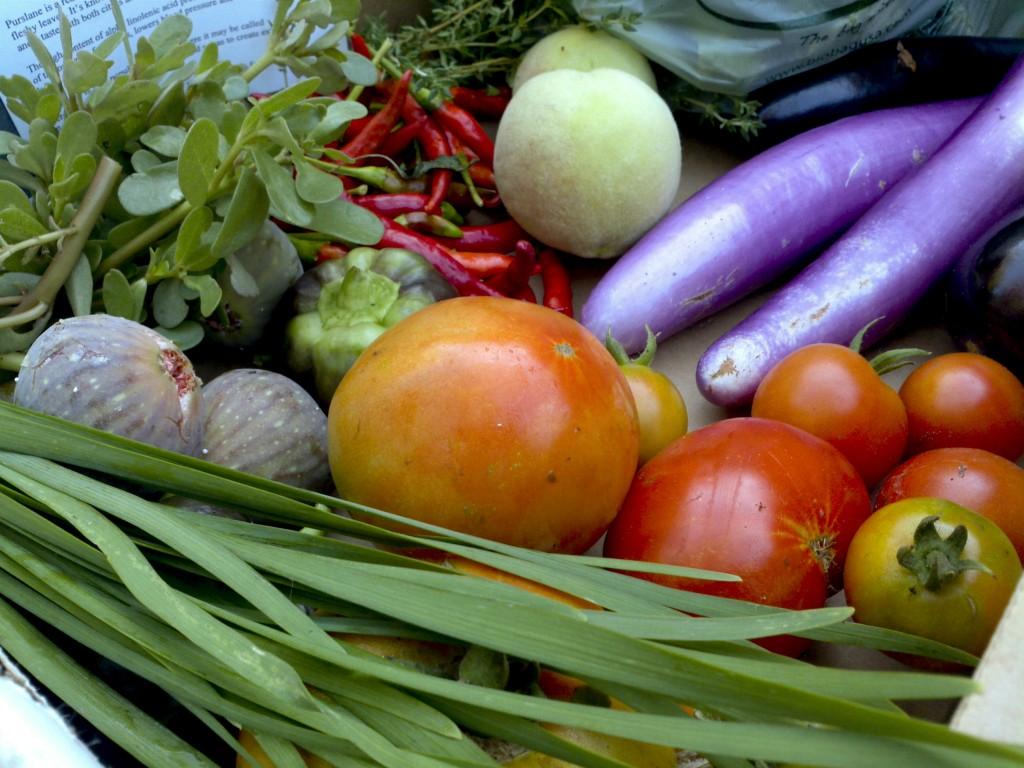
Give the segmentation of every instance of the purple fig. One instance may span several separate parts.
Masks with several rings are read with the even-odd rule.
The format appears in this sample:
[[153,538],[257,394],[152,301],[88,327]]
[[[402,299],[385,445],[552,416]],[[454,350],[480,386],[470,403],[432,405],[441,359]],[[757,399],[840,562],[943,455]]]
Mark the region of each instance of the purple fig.
[[312,490],[323,490],[328,484],[330,474],[327,456],[326,415],[313,398],[296,382],[278,373],[257,369],[236,369],[216,377],[204,387],[203,402],[204,445],[202,455],[212,462],[277,481]]
[[201,442],[201,385],[189,360],[171,340],[136,322],[110,315],[98,314],[62,319],[42,333],[28,349],[16,380],[14,399],[15,404],[185,454],[198,455]]

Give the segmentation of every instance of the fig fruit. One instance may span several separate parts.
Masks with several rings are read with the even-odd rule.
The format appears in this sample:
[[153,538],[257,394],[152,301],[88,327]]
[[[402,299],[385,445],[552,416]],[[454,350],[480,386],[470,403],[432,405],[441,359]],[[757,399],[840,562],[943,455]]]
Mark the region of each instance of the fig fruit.
[[313,398],[297,383],[285,376],[271,371],[245,368],[230,371],[216,377],[203,388],[203,457],[217,464],[310,490],[322,490],[327,486],[330,475],[327,453],[326,415]]
[[198,455],[201,439],[201,385],[188,358],[167,338],[136,322],[111,315],[97,314],[62,319],[42,333],[30,346],[18,374],[14,395],[15,404],[181,453]]
[[271,221],[267,221],[250,242],[226,258],[227,265],[217,278],[223,294],[218,311],[207,320],[210,338],[225,346],[236,348],[249,346],[259,341],[276,307],[286,292],[303,275],[303,266],[295,247],[281,229]]

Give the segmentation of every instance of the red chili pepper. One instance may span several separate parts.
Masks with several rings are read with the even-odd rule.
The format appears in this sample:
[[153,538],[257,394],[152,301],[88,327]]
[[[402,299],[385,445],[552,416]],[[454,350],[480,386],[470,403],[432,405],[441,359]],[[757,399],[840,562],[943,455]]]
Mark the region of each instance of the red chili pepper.
[[370,59],[372,59],[373,55],[362,35],[355,33],[357,34],[352,34],[350,39],[353,52]]
[[340,148],[345,154],[357,160],[363,156],[375,152],[396,123],[398,119],[408,91],[412,76],[412,70],[407,70],[402,76],[397,85],[392,91],[384,107],[376,113],[362,131]]
[[448,250],[432,239],[404,227],[385,217],[379,217],[384,226],[384,233],[378,244],[379,248],[389,247],[404,248],[420,254],[453,286],[460,295],[478,295],[501,296],[499,292],[474,277],[452,255]]
[[419,135],[421,130],[421,123],[415,122],[407,122],[406,124],[388,134],[383,140],[379,148],[379,153],[389,157],[394,158],[401,154]]
[[493,141],[478,121],[468,112],[451,101],[444,101],[433,113],[441,125],[453,133],[488,166],[493,166],[494,146]]
[[532,287],[528,284],[521,288],[523,289],[512,298],[514,298],[532,303],[537,303],[537,298]]
[[511,89],[507,86],[491,89],[478,89],[461,86],[453,86],[450,90],[452,101],[458,106],[479,117],[495,119],[500,118],[507,106],[511,98]]
[[317,264],[327,261],[341,259],[347,254],[347,250],[335,243],[323,243],[319,248],[317,252],[316,259]]
[[382,216],[392,217],[416,211],[422,211],[429,197],[425,194],[411,193],[395,193],[391,194],[372,194],[362,196],[354,200],[360,205]]
[[543,299],[543,305],[573,318],[572,291],[571,281],[568,271],[552,249],[543,249],[539,257],[544,292]]
[[[418,137],[425,159],[431,160],[450,155],[451,150],[443,132],[416,100],[411,95],[406,97],[403,107],[403,117],[408,123],[419,119],[421,127]],[[437,168],[430,171],[430,196],[425,209],[428,213],[439,214],[441,204],[447,197],[453,175],[450,169]]]
[[493,170],[488,166],[479,162],[469,165],[469,173],[474,183],[479,187],[493,190],[497,188]]
[[528,240],[520,239],[515,245],[513,261],[508,270],[492,279],[489,284],[507,296],[514,296],[521,293],[523,286],[527,285],[537,262],[536,250]]
[[496,193],[482,197],[477,191],[477,200],[474,200],[469,191],[468,186],[460,182],[453,181],[450,188],[447,200],[457,208],[462,209],[473,207],[488,209],[493,209],[501,207],[502,202],[500,196]]
[[508,219],[485,225],[469,226],[462,226],[462,237],[445,243],[445,245],[463,251],[488,251],[509,252],[515,248],[517,242],[527,237],[527,234],[515,220]]
[[374,115],[367,115],[363,117],[351,120],[346,127],[343,137],[343,141],[351,141],[365,129],[373,119]]
[[490,278],[505,272],[513,265],[514,257],[508,253],[490,252],[465,251],[451,250],[452,256],[472,274],[479,279]]

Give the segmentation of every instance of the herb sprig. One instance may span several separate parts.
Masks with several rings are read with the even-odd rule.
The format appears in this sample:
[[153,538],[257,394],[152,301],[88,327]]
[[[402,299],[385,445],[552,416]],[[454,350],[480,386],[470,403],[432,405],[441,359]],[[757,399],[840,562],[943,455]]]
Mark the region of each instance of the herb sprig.
[[[352,244],[374,244],[382,234],[377,219],[339,197],[343,186],[331,169],[348,159],[326,146],[340,136],[349,122],[367,114],[359,102],[325,97],[352,84],[373,84],[377,75],[374,63],[337,45],[350,34],[360,4],[327,0],[278,0],[265,52],[248,69],[220,58],[216,43],[199,50],[190,40],[192,24],[184,15],[165,18],[150,34],[131,43],[117,0],[111,4],[119,29],[92,50],[74,54],[70,21],[59,15],[63,56],[61,68],[33,31],[26,36],[49,81],[37,88],[23,76],[0,77],[0,89],[11,111],[29,125],[26,138],[0,132],[0,307],[10,308],[0,319],[0,353],[6,366],[62,311],[81,314],[100,310],[153,324],[187,349],[204,338],[204,322],[219,306],[229,256],[253,237],[269,217]],[[250,94],[250,82],[270,66],[284,66],[298,81],[266,99]],[[112,77],[112,55],[122,45],[127,54],[127,70]],[[230,278],[235,289],[252,283],[234,263]]]
[[[580,24],[592,29],[620,29],[632,32],[642,21],[642,14],[624,9],[596,18],[583,18],[576,11],[571,0],[447,0],[432,2],[429,15],[393,31],[386,16],[367,17],[363,32],[371,46],[376,47],[389,40],[393,43],[389,54],[399,70],[411,69],[436,92],[445,92],[454,85],[484,86],[504,84],[522,56],[540,38],[565,26]],[[659,79],[662,95],[674,111],[693,115],[725,131],[750,139],[762,125],[757,116],[757,103],[739,97],[705,91],[665,71]]]

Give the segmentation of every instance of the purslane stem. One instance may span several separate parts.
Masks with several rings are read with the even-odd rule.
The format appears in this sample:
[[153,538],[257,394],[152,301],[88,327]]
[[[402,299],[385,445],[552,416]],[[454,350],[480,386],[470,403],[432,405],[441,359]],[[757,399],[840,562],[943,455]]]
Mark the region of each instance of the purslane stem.
[[52,231],[15,243],[10,244],[0,248],[0,265],[10,257],[16,253],[37,246],[46,244],[57,241],[66,236],[73,234],[77,230],[73,227],[69,227]]
[[179,225],[193,208],[187,201],[183,201],[173,209],[112,253],[101,262],[97,272],[102,275],[122,265],[143,248],[159,239]]
[[83,249],[110,196],[114,191],[122,171],[121,165],[104,154],[99,163],[94,176],[71,223],[75,231],[65,237],[57,254],[52,260],[42,278],[25,296],[9,315],[0,319],[0,327],[10,327],[25,321],[18,318],[43,307],[43,311],[52,304],[57,294],[68,278],[77,263]]

